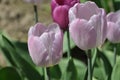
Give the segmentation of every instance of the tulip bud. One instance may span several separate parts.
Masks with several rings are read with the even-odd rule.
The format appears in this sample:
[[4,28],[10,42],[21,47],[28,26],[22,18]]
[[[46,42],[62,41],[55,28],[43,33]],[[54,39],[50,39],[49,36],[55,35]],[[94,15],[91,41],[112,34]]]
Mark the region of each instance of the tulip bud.
[[69,23],[68,14],[69,8],[71,7],[76,3],[81,2],[78,0],[52,0],[51,2],[52,14],[53,20],[60,25],[61,29],[65,29],[63,30],[67,29]]
[[120,10],[116,12],[112,12],[107,15],[107,20],[108,28],[107,39],[113,43],[117,43],[120,42]]
[[63,33],[59,27],[59,25],[55,24],[57,23],[52,24],[47,27],[46,27],[42,24],[41,23],[37,23],[36,25],[30,28],[28,35],[28,47],[30,55],[32,59],[35,64],[40,66],[43,67],[48,67],[54,65],[58,63],[62,57],[63,43]]
[[97,5],[93,2],[89,1],[87,2],[79,4],[81,3],[79,3],[75,4],[69,11],[69,15],[70,25],[69,29],[70,33],[71,36],[76,45],[83,50],[86,50],[97,47],[101,45],[102,45],[106,38],[107,31],[107,27],[106,16],[105,11],[102,9],[97,7]]

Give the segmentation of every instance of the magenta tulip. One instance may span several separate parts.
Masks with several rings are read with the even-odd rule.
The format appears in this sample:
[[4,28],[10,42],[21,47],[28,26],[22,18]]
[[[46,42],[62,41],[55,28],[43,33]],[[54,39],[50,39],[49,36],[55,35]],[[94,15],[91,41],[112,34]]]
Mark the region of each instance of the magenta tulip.
[[107,39],[113,43],[119,43],[120,41],[120,10],[116,12],[112,12],[107,15],[107,20],[108,28]]
[[69,23],[68,14],[69,8],[71,7],[76,3],[81,2],[78,0],[52,0],[51,2],[52,14],[53,20],[60,25],[61,29],[65,29],[63,30],[67,29]]
[[97,47],[101,45],[102,45],[106,38],[107,30],[106,14],[104,10],[100,8],[98,8],[96,4],[93,2],[89,1],[87,2],[79,4],[81,3],[79,3],[75,4],[69,11],[69,15],[70,25],[69,29],[70,33],[71,36],[76,45],[83,50],[86,50]]
[[47,27],[40,23],[37,23],[36,25],[30,28],[28,35],[28,47],[30,55],[34,63],[39,66],[44,67],[48,67],[54,65],[58,63],[62,57],[63,43],[63,33],[59,27],[59,25],[55,23],[52,24]]

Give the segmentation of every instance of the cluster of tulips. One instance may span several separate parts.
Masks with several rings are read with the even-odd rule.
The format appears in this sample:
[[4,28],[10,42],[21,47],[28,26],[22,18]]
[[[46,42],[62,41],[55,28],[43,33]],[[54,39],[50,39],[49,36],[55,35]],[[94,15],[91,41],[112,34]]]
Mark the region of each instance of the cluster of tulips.
[[[34,63],[42,67],[49,67],[58,64],[62,57],[63,53],[63,36],[65,31],[68,31],[70,34],[70,36],[76,45],[78,47],[83,50],[87,51],[93,48],[95,48],[103,45],[106,39],[113,43],[119,43],[120,41],[120,11],[114,12],[113,12],[106,14],[105,10],[103,8],[99,8],[94,2],[90,1],[88,1],[84,3],[80,3],[80,1],[78,0],[51,0],[51,8],[52,16],[54,23],[50,24],[48,27],[41,23],[36,23],[34,26],[30,27],[28,34],[28,47],[30,55]],[[38,2],[39,3],[40,0],[26,0],[27,2],[31,2],[35,4],[36,6]]]

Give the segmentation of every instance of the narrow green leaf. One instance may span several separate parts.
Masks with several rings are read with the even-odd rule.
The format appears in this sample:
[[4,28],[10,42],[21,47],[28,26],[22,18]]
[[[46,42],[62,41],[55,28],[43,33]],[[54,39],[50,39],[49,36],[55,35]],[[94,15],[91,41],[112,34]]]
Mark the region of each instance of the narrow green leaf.
[[67,77],[66,79],[69,80],[77,80],[77,70],[74,63],[73,59],[70,59],[67,66],[67,75],[66,73]]
[[[87,68],[86,69],[86,65],[81,61],[76,59],[72,59],[74,60],[74,64],[76,68],[77,72],[77,76],[78,75],[76,80],[84,80],[85,73]],[[69,62],[67,58],[63,58],[60,62],[59,65],[61,69],[62,73],[62,78],[59,80],[70,80],[66,78],[69,76],[65,75],[69,72],[66,71],[68,67],[68,64]],[[74,73],[73,77],[75,75]],[[73,80],[75,80],[74,78]]]
[[[29,63],[22,57],[21,56],[20,54],[24,54],[20,52],[18,52],[16,51],[16,47],[14,46],[10,40],[8,40],[4,35],[2,38],[2,42],[4,43],[4,47],[3,45],[1,49],[3,50],[3,51],[5,55],[10,55],[12,60],[12,62],[14,62],[16,66],[14,66],[20,68],[25,76],[30,80],[43,80],[41,75],[39,73],[35,68],[36,67],[34,67]],[[6,56],[9,61],[11,62],[11,61],[8,56]]]
[[116,63],[113,69],[111,77],[111,80],[120,80],[120,61]]
[[100,59],[103,72],[105,75],[104,74],[105,78],[106,80],[109,76],[110,74],[111,76],[112,68],[112,64],[111,66],[110,62],[106,56],[105,53],[102,52],[98,50],[98,54],[99,52],[98,56],[99,55],[101,59]]
[[22,80],[19,74],[15,68],[11,67],[4,67],[6,68],[2,68],[0,71],[0,80]]

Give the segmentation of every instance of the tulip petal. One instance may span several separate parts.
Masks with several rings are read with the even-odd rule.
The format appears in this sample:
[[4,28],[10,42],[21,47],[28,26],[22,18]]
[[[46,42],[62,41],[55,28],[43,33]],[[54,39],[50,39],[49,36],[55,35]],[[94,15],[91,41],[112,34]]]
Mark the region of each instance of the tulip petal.
[[67,5],[72,6],[70,7],[74,6],[75,3],[79,3],[81,1],[79,0],[64,0],[64,4]]
[[65,29],[68,25],[69,21],[68,20],[68,14],[69,6],[65,5],[63,6],[59,6],[54,9],[53,16],[54,21],[58,23],[62,29]]
[[95,46],[96,42],[96,36],[97,36],[95,31],[93,27],[93,26],[88,25],[88,22],[85,20],[81,19],[78,19],[74,20],[70,25],[70,29],[69,27],[70,33],[70,34],[72,38],[73,39],[77,46],[83,50],[91,49],[92,48],[97,47]]
[[80,3],[75,4],[75,6],[71,8],[76,8],[74,9],[70,9],[74,11],[71,11],[75,14],[77,18],[89,20],[90,18],[93,14],[97,14],[99,11],[99,10],[96,4],[93,2],[87,1],[89,2],[78,4]]
[[107,16],[107,20],[113,22],[115,22],[119,20],[120,18],[120,10],[114,13],[114,12],[109,13]]
[[[30,36],[28,40],[28,47],[30,55],[34,63],[38,65],[41,64],[43,57],[43,53],[45,56],[46,49],[44,45],[42,45],[42,43],[39,39],[38,37]],[[44,63],[44,62],[43,61],[43,63]]]
[[30,29],[28,33],[28,36],[35,35],[33,36],[38,36],[39,37],[46,29],[46,28],[43,24],[39,23],[38,23],[34,26],[36,27],[30,27]]
[[114,43],[116,43],[120,42],[120,29],[119,25],[116,24],[112,22],[108,22],[108,31],[107,36],[108,40]]

